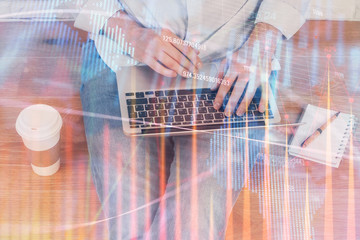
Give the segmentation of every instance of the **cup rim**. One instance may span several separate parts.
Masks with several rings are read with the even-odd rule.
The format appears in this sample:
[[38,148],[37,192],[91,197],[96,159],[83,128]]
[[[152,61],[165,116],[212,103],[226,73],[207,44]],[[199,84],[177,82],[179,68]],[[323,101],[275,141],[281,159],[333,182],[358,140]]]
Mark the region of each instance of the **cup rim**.
[[[61,116],[58,111],[54,108],[48,105],[42,104],[35,104],[27,107],[21,111],[16,121],[16,130],[21,137],[26,139],[30,141],[42,141],[52,137],[59,133],[63,124]],[[29,110],[29,108],[33,108],[35,107],[41,107],[45,109],[45,108],[57,114],[56,118],[49,124],[36,130],[38,134],[34,135],[29,135],[30,127],[25,124],[23,118],[24,112]]]

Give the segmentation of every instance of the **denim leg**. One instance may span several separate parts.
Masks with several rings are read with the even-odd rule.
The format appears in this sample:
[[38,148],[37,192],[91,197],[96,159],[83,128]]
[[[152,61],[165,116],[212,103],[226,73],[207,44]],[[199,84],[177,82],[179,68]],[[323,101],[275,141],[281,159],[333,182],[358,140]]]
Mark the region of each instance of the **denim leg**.
[[[169,181],[166,191],[146,239],[224,239],[228,218],[239,194],[245,182],[249,180],[249,175],[256,161],[258,153],[263,150],[263,143],[247,139],[254,139],[261,140],[264,136],[264,129],[252,129],[247,132],[243,130],[220,130],[214,133],[208,133],[191,136],[174,137],[175,149],[175,159],[171,166]],[[229,137],[229,133],[234,135],[237,137]]]
[[[82,84],[81,89],[81,98],[84,115],[84,121],[89,154],[92,177],[104,212],[109,224],[110,239],[128,239],[141,236],[149,228],[157,210],[160,196],[159,185],[159,174],[162,173],[166,181],[169,174],[170,166],[166,161],[173,161],[173,144],[170,138],[154,138],[132,137],[125,136],[123,132],[120,112],[116,79],[115,73],[110,70],[101,59],[96,50],[93,42],[89,42],[83,48]],[[160,146],[163,150],[161,157],[158,153]],[[164,161],[159,161],[160,157]]]

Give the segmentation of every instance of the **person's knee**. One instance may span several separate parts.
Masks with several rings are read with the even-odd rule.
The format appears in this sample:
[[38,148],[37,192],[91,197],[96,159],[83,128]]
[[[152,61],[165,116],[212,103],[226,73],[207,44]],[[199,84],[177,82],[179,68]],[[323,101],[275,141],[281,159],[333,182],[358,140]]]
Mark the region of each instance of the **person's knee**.
[[[94,54],[84,54],[88,57],[83,60],[83,65],[82,67],[80,95],[83,109],[86,112],[97,113],[120,117],[120,110],[117,86],[116,78],[116,74],[101,60],[103,59],[98,59],[98,53]],[[96,49],[90,49],[87,51],[96,51]]]
[[99,54],[93,41],[90,41],[83,45],[82,61],[81,76],[81,83],[80,94],[84,95],[89,92],[107,91],[110,89],[116,89],[116,76],[114,72],[110,69],[102,59]]

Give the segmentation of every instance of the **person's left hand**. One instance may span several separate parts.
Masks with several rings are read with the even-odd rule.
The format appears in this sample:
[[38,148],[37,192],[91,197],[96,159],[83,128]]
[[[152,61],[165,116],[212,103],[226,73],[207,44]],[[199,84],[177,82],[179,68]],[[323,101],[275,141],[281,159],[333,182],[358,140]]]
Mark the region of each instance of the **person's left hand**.
[[229,117],[233,114],[241,96],[245,90],[244,96],[239,106],[236,110],[236,114],[240,116],[245,113],[258,87],[262,87],[262,94],[259,106],[259,111],[264,113],[268,99],[268,81],[271,71],[271,60],[275,51],[280,32],[270,25],[263,23],[258,23],[252,33],[248,40],[242,48],[223,60],[221,64],[218,78],[231,82],[228,84],[217,83],[211,90],[218,90],[214,103],[214,107],[219,110],[223,104],[224,99],[233,84],[233,89],[225,109],[225,115]]

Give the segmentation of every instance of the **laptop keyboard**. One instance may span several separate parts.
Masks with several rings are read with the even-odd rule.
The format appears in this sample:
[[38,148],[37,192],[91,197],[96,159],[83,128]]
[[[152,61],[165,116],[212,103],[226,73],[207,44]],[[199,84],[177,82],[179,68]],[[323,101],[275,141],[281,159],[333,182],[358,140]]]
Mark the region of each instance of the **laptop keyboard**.
[[[156,128],[170,126],[191,126],[198,125],[221,124],[232,122],[259,121],[265,121],[266,114],[258,111],[258,108],[261,94],[261,90],[258,89],[245,114],[241,116],[234,114],[230,117],[224,116],[224,110],[231,92],[226,96],[222,107],[217,111],[213,106],[213,102],[216,96],[216,92],[212,91],[208,88],[202,89],[161,90],[156,91],[130,92],[126,93],[126,101],[129,120],[130,118],[130,128],[140,128],[144,129],[151,128]],[[267,109],[267,119],[274,118],[272,111]]]

